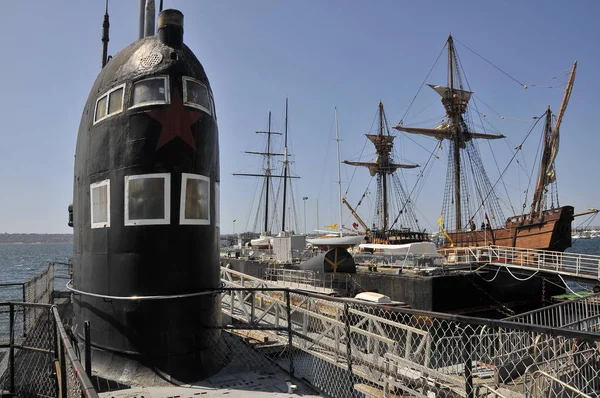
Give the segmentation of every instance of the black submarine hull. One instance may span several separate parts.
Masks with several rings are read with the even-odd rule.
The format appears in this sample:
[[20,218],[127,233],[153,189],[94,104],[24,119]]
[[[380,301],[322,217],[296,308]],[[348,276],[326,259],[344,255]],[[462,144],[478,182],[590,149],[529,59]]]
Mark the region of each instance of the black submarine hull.
[[[220,296],[210,290],[220,287],[218,247],[219,231],[219,157],[218,130],[212,92],[204,69],[192,51],[183,44],[183,16],[176,10],[164,10],[159,17],[159,34],[139,40],[115,55],[103,68],[95,82],[84,109],[78,134],[75,163],[73,215],[74,237],[73,276],[74,332],[83,338],[84,322],[90,322],[92,346],[97,350],[127,357],[179,381],[194,381],[216,373],[222,365],[220,330],[221,319]],[[192,83],[205,91],[205,98],[190,103]],[[140,102],[140,95],[154,95],[150,101]]]

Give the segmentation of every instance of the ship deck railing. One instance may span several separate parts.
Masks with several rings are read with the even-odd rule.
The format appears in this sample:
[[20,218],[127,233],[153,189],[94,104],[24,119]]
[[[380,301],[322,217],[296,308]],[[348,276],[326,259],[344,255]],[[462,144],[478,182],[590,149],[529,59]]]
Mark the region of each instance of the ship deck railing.
[[[232,342],[231,338],[242,339],[243,343],[230,344],[228,350],[240,350],[245,356],[237,366],[256,366],[259,357],[286,372],[295,380],[304,380],[323,394],[332,397],[394,396],[439,397],[488,397],[492,395],[508,398],[522,397],[565,396],[598,397],[600,386],[600,333],[501,320],[482,319],[374,304],[354,299],[329,297],[296,289],[278,287],[268,282],[222,267],[221,274],[223,286],[209,293],[220,295],[224,318],[221,328],[226,341]],[[9,322],[0,321],[0,338],[4,352],[14,352],[1,358],[0,389],[19,396],[38,395],[56,396],[58,391],[68,391],[63,396],[74,397],[83,394],[92,397],[96,394],[86,378],[81,354],[76,351],[84,343],[71,344],[78,339],[63,324],[56,307],[41,304],[5,303],[9,310],[2,314]],[[10,383],[11,373],[15,380],[13,390]],[[48,369],[53,369],[54,377],[48,377]]]
[[350,279],[348,274],[337,274],[333,273],[317,272],[306,270],[300,270],[277,268],[266,268],[265,280],[272,281],[284,286],[318,292],[326,294],[334,294],[336,290],[340,290],[347,291],[350,284]]
[[478,247],[465,247],[441,249],[440,253],[444,256],[444,264],[463,265],[471,265],[477,268],[485,264],[516,269],[521,269],[536,272],[541,272],[593,281],[600,281],[600,255],[583,254],[498,246],[480,246]]
[[442,256],[438,254],[426,253],[406,253],[402,254],[378,252],[373,253],[359,252],[353,254],[356,263],[360,265],[395,268],[407,268],[414,269],[432,267],[441,268],[445,265],[442,260]]

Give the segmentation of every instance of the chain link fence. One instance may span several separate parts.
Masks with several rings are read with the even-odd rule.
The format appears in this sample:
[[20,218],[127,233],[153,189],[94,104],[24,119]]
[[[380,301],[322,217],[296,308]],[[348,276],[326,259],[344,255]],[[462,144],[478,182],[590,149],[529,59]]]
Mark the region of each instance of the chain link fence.
[[307,381],[325,395],[334,397],[367,396],[471,397],[492,395],[507,397],[519,396],[598,397],[600,390],[600,333],[494,320],[472,318],[360,303],[351,299],[330,298],[306,292],[275,289],[254,278],[241,277],[228,269],[227,286],[222,298],[223,311],[234,320],[253,328],[279,327],[276,331],[260,331],[287,348],[277,363],[293,376]]
[[[14,303],[0,303],[0,313],[7,316],[0,323],[0,396],[5,395],[24,397],[55,397],[80,398],[84,396],[92,398],[97,395],[74,350],[72,342],[61,321],[57,307],[48,304],[26,303]],[[21,317],[22,312],[26,314],[24,323]]]
[[[221,340],[214,345],[214,353],[229,375],[249,372],[255,375],[246,379],[226,378],[216,386],[252,388],[253,379],[272,377],[280,368],[289,374],[288,387],[291,392],[300,387],[292,380],[303,380],[322,394],[331,397],[385,397],[410,396],[427,398],[464,397],[600,397],[600,332],[588,328],[568,328],[572,318],[562,324],[534,325],[522,319],[518,322],[480,319],[391,307],[271,286],[266,281],[246,276],[223,268],[223,287],[210,294],[220,294],[224,317]],[[75,338],[63,325],[57,307],[48,304],[0,303],[0,394],[9,393],[24,397],[34,396],[93,397],[98,396],[80,361]],[[40,300],[51,296],[55,280],[50,275],[39,277],[23,285],[24,293]],[[595,306],[586,305],[585,316],[594,317]]]

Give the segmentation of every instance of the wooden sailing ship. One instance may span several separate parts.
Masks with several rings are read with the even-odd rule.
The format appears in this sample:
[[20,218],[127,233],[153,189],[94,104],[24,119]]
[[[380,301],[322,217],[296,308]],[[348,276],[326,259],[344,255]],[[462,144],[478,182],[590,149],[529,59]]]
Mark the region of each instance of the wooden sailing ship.
[[[400,131],[434,137],[439,140],[448,140],[450,144],[446,184],[442,214],[438,222],[445,237],[444,247],[458,247],[492,245],[562,251],[571,246],[571,224],[574,218],[574,208],[570,206],[555,206],[558,202],[554,164],[558,150],[560,124],[570,97],[573,85],[577,63],[573,65],[560,110],[553,126],[553,115],[549,107],[545,115],[545,121],[543,145],[539,175],[530,212],[504,219],[498,199],[483,167],[477,146],[473,144],[474,139],[503,139],[504,135],[475,132],[469,129],[467,111],[472,92],[463,89],[453,39],[450,35],[447,41],[448,57],[448,86],[428,85],[440,95],[446,112],[446,118],[442,124],[433,129],[408,127],[400,124],[394,128]],[[467,191],[467,179],[464,174],[469,170],[476,170],[471,177],[478,189],[477,200],[470,197]],[[551,206],[547,207],[549,192],[553,193]]]
[[[357,214],[356,209],[351,206],[345,198],[341,200],[349,209],[366,232],[366,241],[372,243],[397,245],[425,241],[429,241],[429,235],[419,227],[418,221],[410,198],[396,173],[397,169],[407,169],[419,167],[415,164],[399,164],[394,161],[393,149],[395,136],[391,134],[382,103],[380,101],[378,112],[378,134],[365,134],[369,140],[374,145],[377,157],[374,162],[342,161],[347,165],[367,167],[371,176],[376,177],[377,183],[375,216],[371,228]],[[366,195],[366,191],[359,202],[359,206]]]

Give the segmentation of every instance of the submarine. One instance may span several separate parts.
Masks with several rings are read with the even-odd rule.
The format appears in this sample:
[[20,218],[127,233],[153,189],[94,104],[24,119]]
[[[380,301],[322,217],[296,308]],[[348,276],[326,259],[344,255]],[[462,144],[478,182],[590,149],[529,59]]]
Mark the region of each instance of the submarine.
[[220,295],[214,290],[220,287],[219,264],[219,139],[214,97],[207,74],[195,54],[184,43],[184,16],[179,10],[161,8],[155,25],[154,1],[147,0],[144,20],[139,39],[110,58],[107,54],[108,38],[108,4],[104,19],[102,68],[93,85],[83,111],[78,132],[74,165],[73,203],[69,208],[69,223],[74,229],[73,278],[70,287],[73,303],[73,333],[83,340],[85,327],[89,326],[95,369],[126,368],[132,363],[140,364],[169,379],[185,382],[202,379],[216,373],[222,366],[221,312]]

